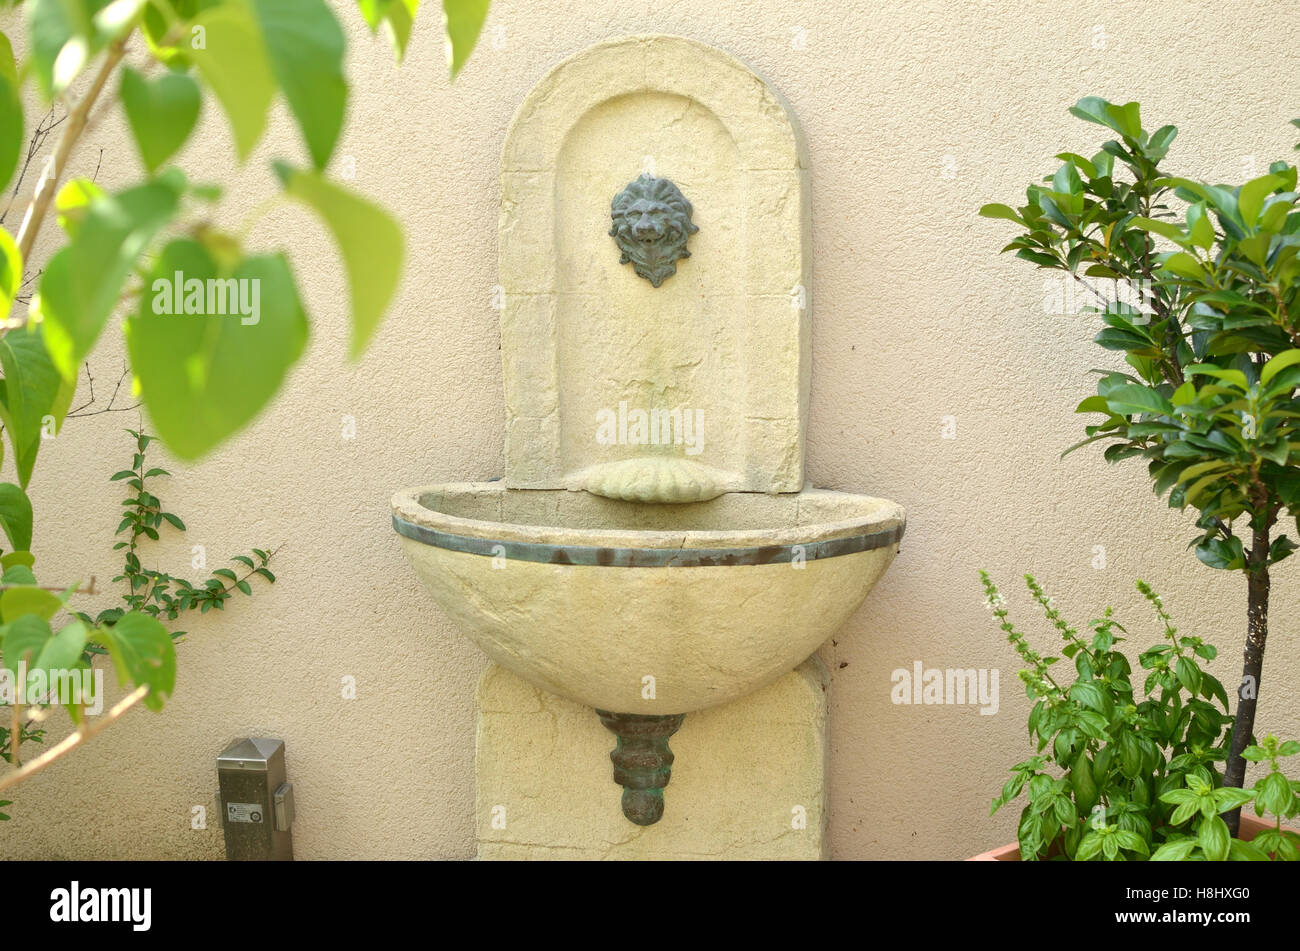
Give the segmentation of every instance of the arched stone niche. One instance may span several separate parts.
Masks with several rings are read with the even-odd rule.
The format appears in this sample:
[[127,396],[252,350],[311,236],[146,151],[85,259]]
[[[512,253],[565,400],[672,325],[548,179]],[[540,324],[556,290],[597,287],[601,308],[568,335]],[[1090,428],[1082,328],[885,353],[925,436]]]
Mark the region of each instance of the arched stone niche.
[[[520,107],[507,134],[502,161],[499,233],[502,345],[507,409],[506,482],[510,487],[584,489],[609,497],[655,502],[697,501],[729,491],[796,492],[803,486],[804,429],[810,376],[810,231],[806,149],[787,106],[773,89],[730,55],[695,41],[671,36],[636,36],[598,44],[562,62],[534,87]],[[610,231],[610,200],[642,172],[672,180],[693,205],[694,234],[676,272],[657,288],[624,263]]]

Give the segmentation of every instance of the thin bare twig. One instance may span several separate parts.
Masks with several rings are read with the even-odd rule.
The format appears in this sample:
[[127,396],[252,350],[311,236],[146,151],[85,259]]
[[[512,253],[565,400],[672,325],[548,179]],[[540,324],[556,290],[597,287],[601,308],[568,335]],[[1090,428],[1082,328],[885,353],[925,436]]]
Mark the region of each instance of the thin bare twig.
[[106,406],[98,409],[87,409],[95,404],[94,381],[88,362],[84,366],[90,390],[89,400],[65,414],[65,418],[78,418],[91,416],[109,412],[119,412],[136,410],[140,407],[141,403],[135,403],[128,406],[118,407],[114,405],[123,383],[130,375],[129,365],[125,365],[122,373],[119,377]]
[[37,125],[32,134],[23,164],[15,181],[5,208],[0,214],[0,225],[4,222],[15,201],[26,174],[33,160],[43,147],[46,140],[51,132],[67,119],[67,114],[51,123],[54,107],[52,107]]
[[149,691],[148,685],[141,685],[129,695],[119,702],[91,726],[84,720],[79,728],[59,743],[26,765],[14,770],[0,780],[0,792],[14,786],[50,765],[103,730],[118,719],[147,695]]

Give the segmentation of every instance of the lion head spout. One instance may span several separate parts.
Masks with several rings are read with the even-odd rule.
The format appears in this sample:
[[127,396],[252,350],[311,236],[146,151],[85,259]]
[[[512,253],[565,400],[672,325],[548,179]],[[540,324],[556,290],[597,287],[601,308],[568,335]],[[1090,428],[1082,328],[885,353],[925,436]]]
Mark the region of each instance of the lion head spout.
[[656,288],[676,272],[676,260],[691,256],[686,246],[689,236],[700,230],[691,222],[692,206],[672,181],[643,174],[627,185],[613,200],[611,207],[612,227],[608,234],[614,237],[621,252],[620,263],[631,262],[637,274],[646,279]]

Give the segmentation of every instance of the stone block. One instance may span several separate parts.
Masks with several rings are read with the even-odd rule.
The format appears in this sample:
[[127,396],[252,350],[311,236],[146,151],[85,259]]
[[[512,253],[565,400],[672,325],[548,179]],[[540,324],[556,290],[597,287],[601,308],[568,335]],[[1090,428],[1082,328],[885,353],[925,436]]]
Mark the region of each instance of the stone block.
[[665,814],[655,825],[640,827],[626,820],[620,809],[621,788],[613,780],[609,754],[616,742],[592,709],[538,690],[497,664],[485,671],[478,689],[477,770],[478,858],[486,860],[611,860],[754,859],[809,860],[826,859],[828,674],[815,655],[789,674],[735,702],[688,715],[669,743],[675,755],[671,780],[664,791]]

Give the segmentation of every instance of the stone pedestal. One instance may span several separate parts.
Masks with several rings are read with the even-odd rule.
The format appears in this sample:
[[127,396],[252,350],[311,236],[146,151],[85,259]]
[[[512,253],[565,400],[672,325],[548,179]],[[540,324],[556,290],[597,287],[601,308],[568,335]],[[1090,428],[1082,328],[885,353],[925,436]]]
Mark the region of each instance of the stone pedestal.
[[734,703],[689,714],[670,742],[676,757],[664,796],[664,816],[656,825],[637,826],[624,817],[610,759],[615,740],[592,709],[539,690],[495,664],[485,672],[478,688],[477,771],[478,858],[488,860],[569,859],[743,859],[817,860],[826,858],[827,724],[829,676],[815,655],[794,671]]

